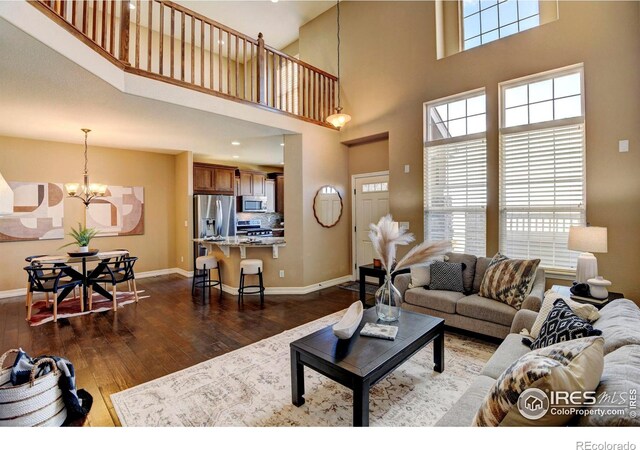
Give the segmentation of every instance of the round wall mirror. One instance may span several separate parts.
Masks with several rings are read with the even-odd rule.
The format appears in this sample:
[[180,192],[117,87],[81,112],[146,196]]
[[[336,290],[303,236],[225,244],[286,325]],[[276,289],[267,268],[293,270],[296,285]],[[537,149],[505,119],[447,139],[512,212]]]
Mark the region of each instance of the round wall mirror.
[[342,214],[343,206],[342,198],[336,188],[329,185],[325,185],[318,190],[314,200],[314,215],[319,224],[326,228],[329,228],[335,226],[339,220]]

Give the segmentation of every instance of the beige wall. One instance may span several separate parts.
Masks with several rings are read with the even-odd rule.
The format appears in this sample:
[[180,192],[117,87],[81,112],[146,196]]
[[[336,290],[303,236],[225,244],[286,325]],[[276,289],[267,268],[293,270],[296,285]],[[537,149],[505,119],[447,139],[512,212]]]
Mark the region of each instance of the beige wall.
[[389,170],[389,141],[385,140],[353,146],[347,149],[349,160],[349,175],[385,171]]
[[192,271],[193,247],[192,241],[193,235],[193,205],[192,201],[193,187],[193,173],[192,169],[193,157],[193,153],[185,151],[175,156],[175,249],[175,267],[188,271]]
[[[614,283],[612,289],[640,302],[640,289],[637,276],[640,260],[640,180],[637,174],[640,162],[640,70],[640,3],[620,1],[596,2],[562,1],[559,6],[559,20],[538,27],[475,49],[436,60],[435,9],[433,2],[345,2],[342,6],[342,83],[344,108],[354,118],[341,133],[341,140],[353,139],[386,131],[390,132],[389,161],[391,192],[391,210],[396,220],[407,221],[417,236],[423,236],[422,187],[422,108],[423,102],[481,87],[486,87],[488,118],[488,177],[487,254],[494,254],[499,248],[498,193],[498,83],[524,76],[581,62],[585,68],[587,167],[587,219],[592,225],[607,226],[609,230],[609,254],[598,255],[600,272]],[[300,29],[300,54],[302,59],[335,74],[335,7]],[[631,149],[629,153],[617,153],[617,142],[629,138]],[[410,173],[404,174],[404,164],[410,164]]]
[[[92,243],[93,247],[104,250],[127,247],[133,255],[140,257],[135,269],[140,272],[174,267],[175,257],[175,157],[172,155],[89,146],[89,172],[92,181],[113,185],[140,186],[145,187],[145,234],[138,236],[96,238]],[[63,183],[81,181],[83,168],[83,146],[0,136],[0,171],[8,181],[54,182]],[[64,240],[55,240],[0,243],[0,291],[23,288],[26,278],[23,269],[26,256],[37,254],[59,254],[67,250],[58,248],[71,240],[66,236]],[[83,222],[84,206],[78,199],[64,199],[64,224],[65,234],[79,222]],[[83,140],[79,131],[78,142]]]

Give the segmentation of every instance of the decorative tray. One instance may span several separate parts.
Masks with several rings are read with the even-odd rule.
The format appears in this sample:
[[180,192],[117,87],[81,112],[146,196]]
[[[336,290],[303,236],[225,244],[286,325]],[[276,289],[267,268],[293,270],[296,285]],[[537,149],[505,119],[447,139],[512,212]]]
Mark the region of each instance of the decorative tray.
[[71,257],[88,257],[97,255],[100,251],[97,249],[90,249],[89,252],[68,252],[67,254]]

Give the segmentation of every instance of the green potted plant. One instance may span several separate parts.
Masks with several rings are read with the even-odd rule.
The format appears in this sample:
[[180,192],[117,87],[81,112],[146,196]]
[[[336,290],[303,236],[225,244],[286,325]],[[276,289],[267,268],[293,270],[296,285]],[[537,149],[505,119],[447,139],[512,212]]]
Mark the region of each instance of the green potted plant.
[[92,239],[99,233],[97,229],[83,227],[79,222],[77,230],[72,227],[71,231],[68,235],[74,239],[74,242],[69,243],[59,248],[62,248],[76,244],[78,247],[78,252],[83,253],[89,253],[89,244]]

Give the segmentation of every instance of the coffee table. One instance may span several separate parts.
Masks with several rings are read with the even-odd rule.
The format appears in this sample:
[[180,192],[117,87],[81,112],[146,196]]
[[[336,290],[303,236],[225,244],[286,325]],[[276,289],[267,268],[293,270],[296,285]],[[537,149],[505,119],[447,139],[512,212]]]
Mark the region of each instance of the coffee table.
[[374,307],[365,311],[362,322],[350,340],[340,340],[333,333],[331,325],[291,343],[291,369],[292,403],[296,406],[304,405],[304,365],[353,390],[353,426],[369,426],[369,389],[430,342],[434,340],[434,370],[441,373],[444,369],[444,320],[426,315],[403,310],[399,321],[390,323],[399,327],[398,334],[394,341],[368,337],[358,335],[366,322],[379,322]]

